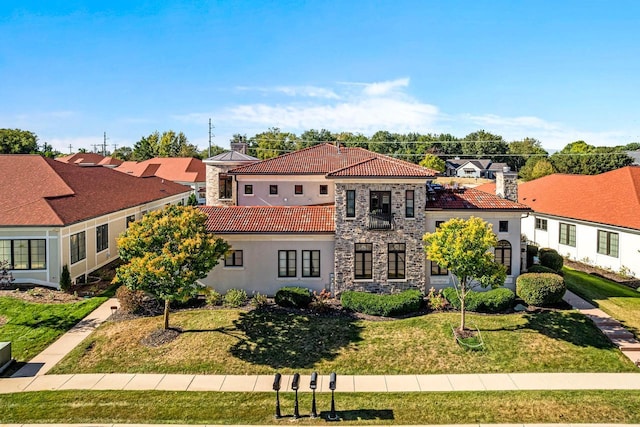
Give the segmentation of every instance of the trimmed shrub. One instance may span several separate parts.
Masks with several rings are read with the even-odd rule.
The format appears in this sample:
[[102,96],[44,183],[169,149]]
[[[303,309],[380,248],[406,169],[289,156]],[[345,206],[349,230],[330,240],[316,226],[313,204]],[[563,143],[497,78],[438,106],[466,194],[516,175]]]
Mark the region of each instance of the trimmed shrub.
[[563,265],[563,257],[556,251],[552,249],[548,248],[544,248],[539,250],[539,254],[540,264],[553,270],[557,272],[561,272]]
[[558,272],[548,267],[546,267],[542,265],[536,264],[528,268],[527,272],[530,273],[548,273],[559,274]]
[[274,301],[277,305],[285,307],[307,308],[313,299],[312,294],[309,289],[300,287],[284,287],[277,290]]
[[68,266],[65,264],[62,269],[59,285],[61,290],[67,292],[71,287],[72,283],[70,274]]
[[527,304],[535,306],[542,306],[554,304],[561,301],[566,291],[566,286],[562,277],[557,274],[551,273],[526,273],[519,276],[516,282],[516,291],[519,297],[523,299]]
[[246,302],[247,298],[246,290],[238,289],[231,289],[223,296],[223,305],[228,307],[235,308],[242,306]]
[[258,292],[254,294],[251,300],[251,305],[256,308],[262,308],[267,306],[268,304],[268,300],[267,296]]
[[[470,291],[467,294],[465,308],[470,311],[486,313],[499,313],[504,312],[513,307],[515,300],[515,295],[509,288],[498,288],[482,292]],[[450,287],[443,290],[444,296],[455,309],[460,309],[460,301],[454,288]]]
[[376,294],[364,292],[352,291],[346,291],[341,294],[341,303],[344,308],[361,313],[378,316],[394,316],[411,313],[419,310],[423,301],[423,294],[418,290],[407,290],[400,293],[394,294]]
[[222,301],[222,296],[219,292],[212,288],[207,287],[202,290],[202,293],[204,297],[206,304],[213,306],[221,305]]
[[145,299],[146,295],[145,292],[140,290],[134,291],[123,285],[118,288],[115,295],[118,300],[120,304],[120,310],[125,313],[135,314],[143,311]]

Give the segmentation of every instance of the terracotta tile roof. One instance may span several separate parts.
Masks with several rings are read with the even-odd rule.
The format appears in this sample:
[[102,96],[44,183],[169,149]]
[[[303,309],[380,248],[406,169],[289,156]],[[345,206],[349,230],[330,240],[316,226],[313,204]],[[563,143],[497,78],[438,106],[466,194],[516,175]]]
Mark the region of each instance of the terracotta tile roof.
[[205,165],[201,160],[189,157],[171,158],[154,158],[139,162],[128,161],[121,164],[115,170],[138,177],[155,176],[176,182],[186,182],[193,183],[206,181],[206,172]]
[[72,164],[80,165],[78,164],[100,165],[109,166],[118,165],[122,163],[122,161],[109,156],[110,157],[106,157],[96,153],[76,153],[71,155],[59,157],[55,160],[65,163]]
[[208,231],[215,233],[335,233],[335,206],[234,206],[222,207],[206,206],[199,208],[208,215],[207,226]]
[[[585,175],[553,174],[531,181],[523,183],[518,186],[519,201],[527,205],[537,212],[563,217],[630,228],[640,230],[640,166],[629,166],[597,175]],[[491,187],[486,184],[478,188],[490,191]]]
[[436,191],[434,201],[427,201],[426,206],[426,210],[460,210],[464,209],[479,210],[511,210],[530,211],[529,207],[520,203],[516,203],[498,196],[494,193],[490,193],[479,190],[476,188],[462,188],[458,190],[442,190]]
[[364,160],[360,162],[332,172],[328,173],[326,177],[434,177],[438,172],[434,170],[428,169],[412,163],[384,156],[380,156]]
[[81,167],[33,155],[0,155],[0,181],[6,189],[11,189],[11,196],[0,199],[0,226],[8,226],[67,225],[174,195],[190,192],[190,188],[168,181],[163,182],[157,178],[138,178],[119,173],[109,168],[99,167]]
[[[230,173],[237,174],[257,174],[298,175],[309,174],[324,175],[356,165],[366,160],[377,159],[381,161],[360,167],[357,172],[365,175],[348,175],[349,171],[344,171],[342,176],[374,176],[380,171],[384,171],[384,176],[421,176],[416,174],[418,169],[434,173],[425,176],[430,176],[437,173],[416,165],[356,147],[338,147],[329,143],[324,143],[245,166],[233,169]],[[408,175],[409,165],[413,165],[414,170]],[[382,166],[386,161],[386,167]]]

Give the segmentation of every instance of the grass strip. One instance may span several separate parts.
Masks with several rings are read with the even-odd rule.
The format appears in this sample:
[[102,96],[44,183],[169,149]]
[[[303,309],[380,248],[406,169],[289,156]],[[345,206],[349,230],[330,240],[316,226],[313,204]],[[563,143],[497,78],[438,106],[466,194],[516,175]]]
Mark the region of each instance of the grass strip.
[[[486,391],[482,392],[418,393],[336,393],[336,410],[343,424],[356,425],[383,424],[387,425],[471,423],[640,423],[640,391],[528,391],[510,392]],[[197,424],[261,424],[290,425],[294,405],[294,393],[281,393],[282,419],[274,420],[275,393],[177,392],[145,391],[49,391],[0,395],[0,418],[5,423],[174,423]],[[311,393],[299,393],[301,419],[297,422],[304,425],[324,424],[330,407],[330,394],[317,394],[317,404],[321,419],[310,419]]]

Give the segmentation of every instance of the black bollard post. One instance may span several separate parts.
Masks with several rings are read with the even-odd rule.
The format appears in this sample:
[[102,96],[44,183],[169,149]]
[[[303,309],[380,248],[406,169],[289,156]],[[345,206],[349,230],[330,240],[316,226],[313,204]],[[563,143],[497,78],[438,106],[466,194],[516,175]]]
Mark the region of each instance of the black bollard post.
[[273,385],[273,390],[276,391],[276,399],[275,418],[277,419],[281,418],[281,411],[280,407],[279,394],[281,379],[281,374],[276,372]]
[[336,387],[337,382],[336,373],[334,372],[330,374],[330,378],[329,387],[331,391],[332,394],[331,399],[331,410],[329,415],[327,419],[329,421],[336,421],[339,419],[336,413],[335,406],[334,394]]
[[317,372],[313,372],[311,375],[310,384],[310,388],[312,391],[312,401],[311,418],[317,418],[316,398],[315,394],[317,386],[317,376],[318,376]]
[[300,418],[299,410],[298,393],[300,376],[298,373],[294,373],[293,378],[292,384],[292,388],[295,392],[295,396],[294,415],[294,419],[296,419]]

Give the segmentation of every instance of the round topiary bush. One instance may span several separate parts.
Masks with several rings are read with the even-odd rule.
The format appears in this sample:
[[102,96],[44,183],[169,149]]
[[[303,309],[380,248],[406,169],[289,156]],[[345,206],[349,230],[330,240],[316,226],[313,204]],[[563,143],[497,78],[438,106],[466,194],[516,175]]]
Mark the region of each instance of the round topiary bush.
[[519,276],[516,282],[516,292],[527,304],[535,306],[543,306],[555,304],[561,301],[566,291],[566,286],[562,277],[557,274],[551,273],[526,273]]
[[537,265],[533,265],[527,269],[528,274],[529,273],[548,273],[559,274],[558,272],[548,267],[546,267],[542,265],[536,264]]
[[559,255],[557,251],[549,248],[544,248],[539,250],[539,254],[540,264],[553,270],[557,272],[561,272],[563,265],[563,256]]
[[[504,312],[513,307],[515,300],[515,294],[509,288],[499,288],[480,292],[474,291],[470,291],[467,293],[465,309],[470,311],[486,313],[499,313]],[[460,301],[457,293],[454,288],[450,287],[443,290],[443,295],[455,309],[460,309]]]
[[313,299],[312,294],[309,289],[300,287],[284,287],[279,289],[276,293],[274,300],[277,305],[284,307],[290,307],[305,308],[309,306]]

